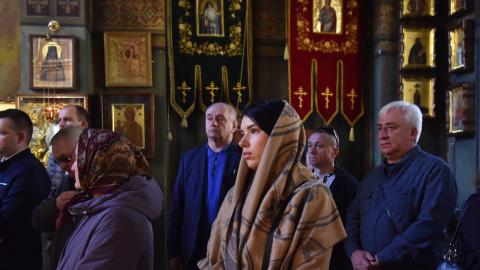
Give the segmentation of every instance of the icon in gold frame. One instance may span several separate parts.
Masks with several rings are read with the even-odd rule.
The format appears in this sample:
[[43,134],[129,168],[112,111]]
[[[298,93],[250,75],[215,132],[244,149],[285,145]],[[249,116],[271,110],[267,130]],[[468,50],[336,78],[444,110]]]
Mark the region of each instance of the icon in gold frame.
[[406,101],[410,103],[415,104],[419,107],[424,116],[429,117],[435,117],[434,106],[434,78],[418,76],[410,77],[405,76],[401,78],[401,88],[402,100]]
[[474,65],[474,39],[473,35],[474,31],[474,24],[473,20],[463,20],[462,25],[459,25],[450,29],[448,33],[448,37],[449,41],[448,45],[449,51],[449,72],[455,72],[471,70]]
[[460,136],[473,135],[475,128],[475,98],[474,83],[462,83],[462,84],[454,86],[447,91],[446,98],[446,105],[447,111],[446,115],[447,129],[448,134],[454,136]]
[[326,34],[342,34],[343,10],[343,1],[339,0],[314,0],[313,3],[312,21],[313,29],[313,33]]
[[104,39],[105,61],[105,83],[107,87],[140,87],[144,86],[148,87],[153,85],[152,76],[151,36],[150,32],[104,32]]
[[435,15],[435,11],[434,0],[401,0],[401,17],[414,17],[433,16]]

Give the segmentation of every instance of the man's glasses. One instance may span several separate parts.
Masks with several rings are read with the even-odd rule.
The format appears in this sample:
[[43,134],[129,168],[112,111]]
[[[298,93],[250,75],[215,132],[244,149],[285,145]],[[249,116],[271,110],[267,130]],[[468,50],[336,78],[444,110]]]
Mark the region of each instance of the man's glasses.
[[72,159],[70,156],[71,155],[62,155],[60,156],[53,161],[58,165],[62,165],[63,163],[67,163],[73,160]]

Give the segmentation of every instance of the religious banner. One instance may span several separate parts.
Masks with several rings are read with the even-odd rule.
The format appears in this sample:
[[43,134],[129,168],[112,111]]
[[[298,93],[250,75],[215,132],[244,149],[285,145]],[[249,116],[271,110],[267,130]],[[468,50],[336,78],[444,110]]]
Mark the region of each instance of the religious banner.
[[289,93],[290,101],[302,119],[306,120],[314,108],[326,124],[330,124],[340,110],[349,124],[353,126],[363,113],[362,93],[360,87],[359,11],[359,4],[357,0],[288,0],[288,46],[289,68]]
[[201,109],[205,110],[210,104],[221,101],[229,103],[240,110],[249,104],[252,96],[251,81],[251,51],[250,0],[179,0],[177,1],[168,1],[169,20],[168,29],[168,53],[170,81],[170,104],[177,114],[182,117],[182,126],[186,128],[188,116],[194,111],[197,99]]

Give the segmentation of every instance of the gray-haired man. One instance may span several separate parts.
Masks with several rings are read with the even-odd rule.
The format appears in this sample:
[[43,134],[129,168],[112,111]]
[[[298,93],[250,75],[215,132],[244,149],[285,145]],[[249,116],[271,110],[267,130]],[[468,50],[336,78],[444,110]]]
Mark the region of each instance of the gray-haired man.
[[438,259],[436,254],[443,238],[443,231],[451,217],[456,204],[456,185],[448,165],[442,160],[421,150],[417,144],[422,128],[422,114],[418,106],[402,101],[396,101],[386,105],[380,110],[377,127],[380,149],[385,159],[384,163],[371,171],[362,181],[347,217],[347,238],[345,248],[352,261],[354,269],[435,269]]

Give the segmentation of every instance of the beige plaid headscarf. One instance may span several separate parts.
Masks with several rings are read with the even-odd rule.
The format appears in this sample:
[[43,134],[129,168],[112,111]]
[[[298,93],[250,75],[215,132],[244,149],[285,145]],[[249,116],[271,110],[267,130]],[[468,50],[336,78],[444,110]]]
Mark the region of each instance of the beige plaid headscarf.
[[248,176],[253,174],[242,157],[235,185],[229,192],[223,202],[216,220],[213,225],[208,245],[207,257],[198,263],[200,269],[261,269],[267,237],[273,222],[279,211],[283,202],[289,200],[278,226],[274,234],[268,269],[328,269],[333,245],[345,238],[346,235],[334,202],[327,187],[315,180],[313,175],[300,161],[305,143],[305,133],[301,119],[292,107],[287,102],[274,127],[268,140],[257,170],[252,179]]

